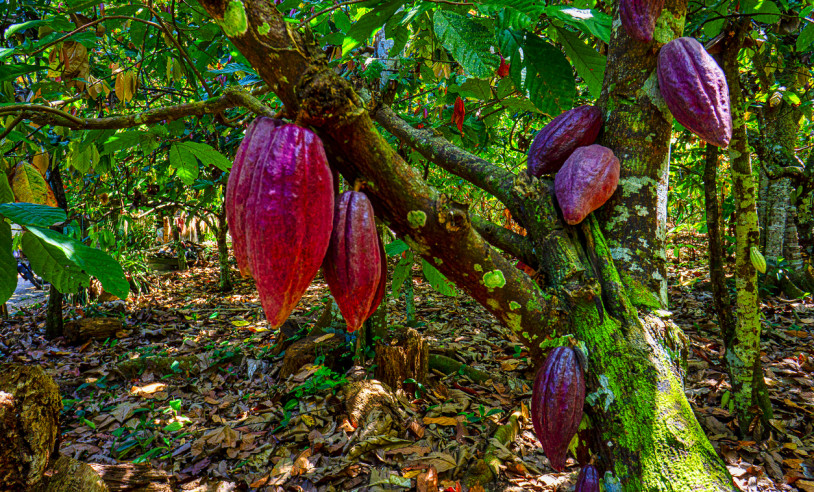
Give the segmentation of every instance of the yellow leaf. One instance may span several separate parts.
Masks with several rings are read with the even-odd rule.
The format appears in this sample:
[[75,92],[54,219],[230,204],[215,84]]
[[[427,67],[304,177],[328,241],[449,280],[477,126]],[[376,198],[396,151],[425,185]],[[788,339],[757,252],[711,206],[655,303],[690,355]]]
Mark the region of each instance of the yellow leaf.
[[234,326],[239,327],[241,327],[246,326],[250,324],[248,321],[241,319],[237,320],[232,320],[231,322]]
[[137,77],[135,72],[128,71],[126,77],[125,98],[127,102],[131,101],[134,97],[136,92],[137,82]]
[[48,153],[43,151],[43,152],[36,154],[32,159],[32,164],[44,177],[49,165],[49,157]]
[[116,77],[115,86],[115,91],[117,98],[121,101],[125,101],[125,72],[119,72]]
[[17,202],[27,202],[47,205],[55,207],[57,206],[56,200],[52,190],[38,170],[31,165],[25,162],[19,162],[15,168],[15,171],[11,181],[11,187]]
[[458,424],[458,419],[454,417],[445,417],[424,417],[423,421],[425,425],[434,424],[445,426],[454,426]]

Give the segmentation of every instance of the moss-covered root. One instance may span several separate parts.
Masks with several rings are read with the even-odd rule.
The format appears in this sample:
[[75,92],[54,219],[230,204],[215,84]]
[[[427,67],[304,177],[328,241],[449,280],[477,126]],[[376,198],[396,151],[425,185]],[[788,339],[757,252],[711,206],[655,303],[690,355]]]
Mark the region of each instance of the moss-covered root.
[[459,372],[477,383],[483,383],[489,380],[503,381],[505,379],[497,375],[476,369],[463,363],[442,355],[434,354],[429,354],[429,368],[437,370],[442,373],[447,375]]
[[500,460],[497,455],[498,448],[493,441],[497,441],[500,445],[505,446],[514,441],[519,433],[519,420],[521,416],[521,412],[517,409],[509,418],[507,423],[498,427],[494,434],[493,439],[487,447],[482,460],[478,461],[468,472],[465,481],[468,487],[472,487],[476,485],[484,485],[490,482],[498,476],[499,470]]

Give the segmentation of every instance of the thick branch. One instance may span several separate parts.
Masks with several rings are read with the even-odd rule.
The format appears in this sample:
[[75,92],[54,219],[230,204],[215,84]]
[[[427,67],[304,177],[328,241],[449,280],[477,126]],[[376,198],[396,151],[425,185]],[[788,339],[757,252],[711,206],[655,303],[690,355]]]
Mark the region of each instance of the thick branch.
[[472,225],[478,232],[482,236],[492,245],[515,256],[528,265],[534,267],[537,265],[537,260],[532,250],[532,246],[525,237],[476,215],[470,215]]
[[120,129],[134,127],[144,124],[148,125],[171,121],[191,116],[202,116],[208,114],[215,114],[233,107],[242,106],[259,115],[272,117],[276,114],[258,99],[248,93],[241,90],[227,90],[222,96],[204,101],[153,109],[131,115],[116,116],[105,118],[81,118],[61,110],[47,106],[23,104],[0,107],[0,115],[15,114],[42,126],[47,125],[62,126],[77,130],[86,129]]

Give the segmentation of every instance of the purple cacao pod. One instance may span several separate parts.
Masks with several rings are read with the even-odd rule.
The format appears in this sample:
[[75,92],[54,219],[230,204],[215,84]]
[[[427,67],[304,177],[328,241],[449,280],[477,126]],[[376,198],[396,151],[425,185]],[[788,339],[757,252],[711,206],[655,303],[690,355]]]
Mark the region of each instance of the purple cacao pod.
[[625,30],[629,36],[641,42],[647,43],[652,42],[656,23],[664,6],[664,0],[621,0],[619,8],[621,22]]
[[256,119],[250,124],[238,149],[230,173],[225,194],[225,202],[228,225],[232,239],[234,252],[240,272],[244,277],[250,276],[249,262],[246,252],[245,227],[245,206],[257,162],[265,157],[273,132],[284,124],[281,120],[262,117]]
[[732,126],[728,88],[725,75],[720,67],[698,41],[689,37],[682,37],[669,42],[661,48],[658,57],[658,67],[657,71],[660,91],[669,110],[678,122],[709,144],[721,147],[727,147],[732,135]]
[[618,184],[620,171],[620,163],[611,150],[599,145],[591,145],[575,150],[555,177],[555,193],[564,218],[567,223],[573,225],[580,223],[586,216],[603,205],[613,194]]
[[582,468],[578,477],[574,492],[600,492],[598,471],[596,469],[593,465],[588,464]]
[[381,250],[380,243],[375,225],[373,208],[368,199],[362,192],[348,191],[340,195],[337,202],[330,242],[323,264],[323,272],[331,292],[346,322],[348,330],[352,332],[359,328],[367,318],[379,288],[381,276]]
[[527,165],[528,173],[538,177],[544,174],[556,173],[576,148],[593,144],[597,137],[602,124],[602,111],[597,107],[585,105],[566,111],[555,118],[536,134],[528,152]]
[[379,252],[381,260],[381,271],[380,280],[375,295],[368,312],[366,319],[373,315],[383,300],[385,294],[387,279],[387,259],[383,244],[380,239],[378,240],[379,246]]
[[[319,270],[330,240],[334,209],[333,180],[321,140],[310,130],[289,124],[278,128],[265,143],[265,152],[259,151],[250,187],[238,186],[237,193],[248,189],[244,209],[244,225],[247,255],[252,275],[255,279],[262,306],[271,327],[279,327],[287,319]],[[252,136],[252,141],[260,137],[257,131]]]
[[568,445],[577,431],[582,418],[585,395],[585,387],[583,369],[577,353],[570,347],[556,347],[551,352],[538,372],[534,381],[531,404],[531,417],[535,433],[554,470],[562,471],[565,466]]

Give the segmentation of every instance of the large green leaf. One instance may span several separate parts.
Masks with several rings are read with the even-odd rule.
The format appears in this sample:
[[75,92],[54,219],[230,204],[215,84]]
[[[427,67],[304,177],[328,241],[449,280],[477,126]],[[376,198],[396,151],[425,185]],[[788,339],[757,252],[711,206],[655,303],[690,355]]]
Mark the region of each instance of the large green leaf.
[[391,280],[391,288],[394,298],[398,298],[401,289],[404,283],[409,277],[411,274],[414,258],[413,252],[409,251],[405,258],[400,259],[396,266],[394,267]]
[[99,279],[104,289],[122,299],[127,297],[129,290],[129,284],[126,279],[121,265],[106,253],[102,251],[85,245],[69,237],[47,229],[32,226],[28,227],[29,233],[35,235],[49,252],[60,251],[67,261],[79,268],[86,278],[88,274]]
[[499,37],[500,49],[504,56],[510,58],[510,74],[516,88],[526,95],[543,113],[555,116],[571,108],[576,90],[576,84],[572,69],[562,52],[537,36],[526,31],[521,32],[507,29],[500,32]]
[[0,203],[12,202],[15,200],[7,175],[4,173],[0,173]]
[[610,16],[602,12],[590,9],[579,9],[574,7],[563,5],[553,5],[546,8],[547,15],[557,18],[568,24],[596,37],[608,44],[610,40],[611,26],[612,20]]
[[177,175],[185,185],[189,185],[193,184],[199,173],[198,164],[197,160],[192,152],[186,147],[178,143],[174,143],[170,149],[169,154],[169,158],[171,166],[176,169]]
[[47,227],[66,220],[66,215],[65,211],[59,208],[39,204],[24,202],[6,203],[0,204],[0,214],[15,223],[24,226],[34,226]]
[[20,76],[40,70],[44,68],[44,66],[20,64],[2,64],[0,67],[0,82],[8,80],[12,80]]
[[54,247],[30,231],[23,234],[21,241],[22,250],[30,262],[32,270],[46,281],[52,284],[60,293],[76,293],[81,286],[88,287],[91,279],[82,269],[69,259],[60,248]]
[[182,142],[178,144],[199,159],[204,166],[212,165],[223,171],[227,171],[231,168],[232,162],[212,147],[204,143],[190,142]]
[[16,260],[12,254],[12,237],[10,224],[4,221],[0,221],[0,304],[3,304],[9,300],[16,289],[17,283],[17,265]]
[[807,51],[810,46],[814,43],[814,23],[809,22],[805,26],[800,33],[797,39],[796,46],[797,50],[802,52]]
[[478,78],[487,78],[493,76],[498,67],[500,58],[495,54],[491,53],[490,49],[494,41],[491,31],[478,22],[461,15],[450,12],[436,11],[434,15],[434,30],[443,45],[461,65],[466,72]]
[[595,98],[599,98],[602,88],[606,63],[606,57],[587,45],[576,35],[564,29],[557,28],[558,37],[567,55],[571,60],[577,72],[586,83],[591,93]]
[[344,56],[352,50],[361,45],[389,20],[393,15],[403,4],[404,0],[390,0],[377,6],[362,16],[349,30],[342,43],[342,55]]
[[422,259],[422,270],[425,277],[432,287],[435,290],[443,295],[453,297],[457,296],[457,292],[454,287],[454,284],[447,279],[443,274],[425,260]]

